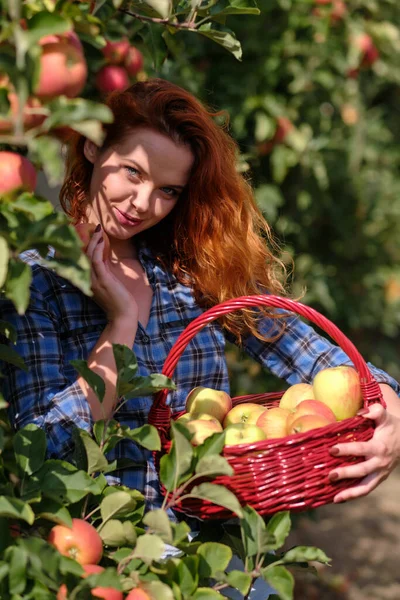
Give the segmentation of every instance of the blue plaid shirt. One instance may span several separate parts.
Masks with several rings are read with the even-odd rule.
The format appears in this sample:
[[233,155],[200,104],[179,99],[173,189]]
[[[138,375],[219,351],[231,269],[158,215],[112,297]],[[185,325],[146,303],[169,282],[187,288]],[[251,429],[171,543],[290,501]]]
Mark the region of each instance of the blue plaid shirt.
[[[24,359],[28,367],[28,373],[9,364],[2,364],[4,378],[1,382],[4,396],[10,404],[9,411],[11,421],[18,429],[32,422],[43,428],[48,436],[48,456],[69,459],[73,447],[71,433],[74,426],[90,431],[92,424],[90,409],[81,388],[77,382],[77,371],[69,364],[72,359],[87,359],[106,324],[105,314],[97,304],[64,279],[40,264],[40,255],[34,250],[23,254],[23,260],[31,265],[33,275],[30,304],[24,316],[17,315],[11,302],[3,298],[0,302],[0,318],[11,322],[17,331],[18,339],[15,349]],[[186,326],[203,312],[196,302],[191,289],[181,284],[153,258],[149,250],[141,248],[139,258],[154,292],[148,325],[145,329],[139,324],[133,350],[137,357],[140,375],[161,372],[166,358],[174,343]],[[251,335],[243,342],[243,349],[270,371],[290,384],[301,382],[311,382],[316,373],[323,368],[349,363],[349,359],[342,350],[317,334],[312,328],[297,317],[288,315],[285,334],[272,343],[264,343]],[[173,412],[183,410],[187,394],[195,386],[205,386],[229,391],[228,371],[224,351],[227,337],[218,322],[214,321],[202,329],[189,344],[180,359],[173,377],[178,389],[169,394],[168,400]],[[121,441],[109,456],[110,460],[124,458],[135,462],[134,466],[116,472],[109,477],[110,483],[119,483],[144,492],[149,509],[158,507],[162,501],[151,453],[129,441]],[[133,428],[141,426],[147,422],[152,397],[130,399],[116,416],[120,422]],[[400,387],[391,377],[370,365],[372,371],[378,381],[388,383],[399,393]],[[272,336],[274,325],[268,318],[261,326]]]

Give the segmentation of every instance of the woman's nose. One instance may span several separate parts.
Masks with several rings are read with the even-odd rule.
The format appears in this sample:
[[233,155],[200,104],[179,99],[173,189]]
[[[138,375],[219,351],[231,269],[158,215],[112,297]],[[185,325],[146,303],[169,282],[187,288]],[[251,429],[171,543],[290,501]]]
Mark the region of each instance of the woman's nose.
[[137,211],[141,213],[145,213],[149,210],[151,203],[151,195],[152,191],[149,187],[145,186],[141,186],[141,188],[138,192],[133,202],[133,205]]

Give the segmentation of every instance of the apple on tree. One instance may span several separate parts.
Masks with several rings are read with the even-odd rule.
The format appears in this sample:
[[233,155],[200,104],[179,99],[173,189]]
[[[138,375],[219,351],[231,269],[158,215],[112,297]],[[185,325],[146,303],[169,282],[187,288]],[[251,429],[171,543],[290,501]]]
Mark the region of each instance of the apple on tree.
[[143,589],[141,587],[137,587],[132,590],[129,593],[126,598],[126,600],[153,600],[149,594]]
[[57,525],[52,528],[48,537],[48,542],[56,548],[63,555],[74,559],[82,565],[89,564],[97,564],[101,559],[103,552],[103,545],[101,537],[93,526],[83,519],[73,518],[71,528],[64,525]]
[[105,58],[109,63],[114,64],[119,64],[123,63],[127,55],[130,48],[130,44],[128,38],[122,38],[121,40],[115,41],[106,40],[106,45],[102,48],[102,52]]
[[31,192],[33,192],[36,186],[37,177],[35,168],[29,160],[21,155],[14,152],[2,151],[0,154],[0,194],[5,194],[20,189]]
[[186,411],[190,413],[205,413],[214,417],[221,423],[222,423],[225,417],[232,407],[232,399],[227,392],[210,388],[199,386],[190,391],[186,399]]
[[143,55],[136,47],[132,46],[129,49],[125,59],[125,67],[127,71],[130,76],[136,76],[138,72],[142,70],[143,66]]
[[[123,600],[123,593],[120,591],[110,587],[99,587],[92,588],[91,593],[92,597],[97,598],[104,600]],[[86,578],[88,575],[101,573],[105,570],[102,566],[95,564],[88,564],[83,566],[84,573],[81,577]],[[67,588],[64,583],[60,588],[57,595],[57,600],[67,600],[68,596],[67,597],[68,592]]]
[[318,372],[313,381],[314,398],[329,406],[335,415],[338,421],[355,416],[363,403],[361,387],[358,372],[351,366],[342,365],[342,366],[327,368]]
[[95,84],[98,90],[104,94],[110,93],[116,90],[122,91],[129,87],[130,83],[128,74],[125,68],[119,65],[107,64],[102,67],[97,74],[95,80]]
[[242,423],[236,423],[228,426],[225,430],[225,446],[230,446],[244,444],[250,444],[267,439],[266,434],[261,428],[254,424]]

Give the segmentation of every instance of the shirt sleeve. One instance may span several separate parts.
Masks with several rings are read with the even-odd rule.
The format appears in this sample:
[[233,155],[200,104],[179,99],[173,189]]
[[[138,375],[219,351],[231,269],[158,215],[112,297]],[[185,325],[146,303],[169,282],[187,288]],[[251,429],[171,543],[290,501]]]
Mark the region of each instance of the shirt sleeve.
[[8,410],[11,423],[17,430],[33,422],[46,432],[49,456],[63,459],[67,458],[73,448],[72,433],[75,426],[90,432],[92,425],[91,411],[86,398],[71,368],[67,369],[60,340],[58,317],[54,313],[40,291],[31,286],[30,303],[24,315],[18,315],[12,303],[5,299],[0,299],[0,318],[10,323],[15,328],[17,335],[17,343],[13,347],[23,359],[27,367],[27,371],[5,362],[1,364],[2,377],[0,383],[5,400],[10,404]]
[[[260,324],[259,331],[271,338],[278,336],[284,324],[283,333],[274,341],[266,343],[250,334],[244,341],[242,350],[271,371],[276,376],[285,380],[291,385],[302,382],[311,383],[316,374],[323,369],[343,365],[353,365],[346,353],[339,347],[317,333],[314,329],[299,318],[288,314],[287,318],[281,319],[263,319]],[[379,383],[385,383],[392,387],[396,393],[400,396],[400,386],[398,382],[385,372],[368,362],[367,364],[371,373]]]

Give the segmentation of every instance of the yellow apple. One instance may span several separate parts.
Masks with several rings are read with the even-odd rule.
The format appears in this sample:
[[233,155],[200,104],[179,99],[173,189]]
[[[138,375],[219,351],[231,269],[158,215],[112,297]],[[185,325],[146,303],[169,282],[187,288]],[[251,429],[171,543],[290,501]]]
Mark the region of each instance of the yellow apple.
[[226,414],[232,409],[232,400],[228,393],[210,388],[200,386],[191,390],[186,399],[186,411],[190,413],[206,413],[216,418],[221,424]]
[[355,416],[357,412],[362,406],[363,402],[361,388],[358,373],[352,366],[341,366],[324,369],[317,373],[313,381],[314,397],[331,408],[338,421]]
[[288,435],[306,432],[318,428],[323,427],[333,423],[329,419],[321,415],[303,415],[294,421],[288,428]]
[[215,433],[222,432],[223,430],[221,424],[216,420],[203,420],[197,419],[195,420],[191,420],[186,423],[185,422],[185,426],[193,436],[190,441],[192,445],[196,446],[201,444],[209,437]]
[[225,417],[223,423],[224,428],[230,425],[240,423],[244,423],[251,424],[255,425],[258,419],[261,414],[267,411],[267,408],[259,404],[253,403],[245,403],[237,405],[230,410]]
[[304,400],[309,399],[314,399],[314,393],[312,384],[302,383],[291,385],[287,390],[286,390],[281,399],[279,403],[279,407],[290,410],[294,410],[297,404]]
[[297,405],[294,411],[289,414],[287,421],[287,429],[289,430],[293,422],[300,417],[304,415],[320,415],[326,418],[331,422],[336,422],[336,417],[332,410],[325,404],[317,400],[304,400]]
[[243,444],[251,444],[266,439],[266,434],[261,428],[253,424],[237,423],[228,426],[225,431],[225,445],[227,446]]
[[186,412],[187,413],[182,414],[176,421],[177,422],[184,424],[184,425],[193,418],[191,414]]
[[287,434],[287,419],[292,413],[288,410],[277,406],[266,411],[260,415],[256,423],[256,425],[262,429],[265,432],[267,439],[285,437]]

